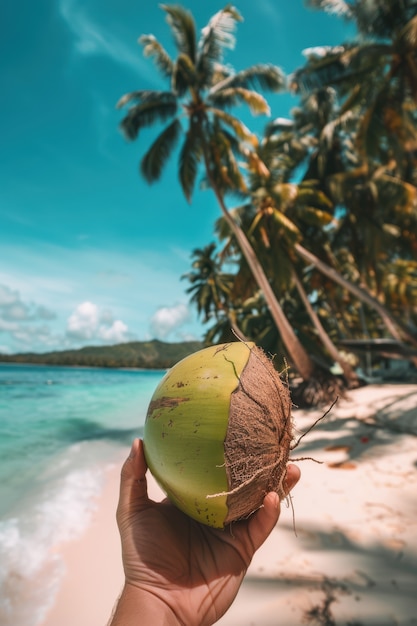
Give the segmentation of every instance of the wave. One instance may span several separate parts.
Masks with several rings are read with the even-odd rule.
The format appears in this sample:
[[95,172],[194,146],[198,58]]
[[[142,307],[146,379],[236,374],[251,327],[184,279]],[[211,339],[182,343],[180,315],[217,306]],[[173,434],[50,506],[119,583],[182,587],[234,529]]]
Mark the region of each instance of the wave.
[[[52,603],[64,571],[57,549],[62,543],[72,540],[81,535],[91,521],[93,513],[97,505],[97,498],[103,488],[106,471],[110,466],[109,460],[105,463],[97,458],[92,465],[88,466],[87,457],[100,457],[105,451],[91,450],[93,443],[73,447],[54,461],[45,474],[41,488],[20,504],[13,515],[0,521],[0,623],[4,626],[38,626],[43,620]],[[76,470],[74,464],[87,465]]]

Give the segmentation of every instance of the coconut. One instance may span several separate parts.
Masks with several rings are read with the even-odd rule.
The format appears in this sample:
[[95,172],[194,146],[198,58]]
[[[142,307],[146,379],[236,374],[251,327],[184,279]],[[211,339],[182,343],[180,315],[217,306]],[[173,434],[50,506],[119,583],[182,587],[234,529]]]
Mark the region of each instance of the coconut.
[[285,496],[283,484],[292,440],[291,400],[289,391],[268,357],[252,343],[233,342],[203,349],[185,358],[168,371],[156,389],[149,405],[144,430],[144,452],[149,469],[170,500],[185,513],[201,523],[220,528],[234,521],[247,517],[261,506],[267,492],[276,491],[281,498]]

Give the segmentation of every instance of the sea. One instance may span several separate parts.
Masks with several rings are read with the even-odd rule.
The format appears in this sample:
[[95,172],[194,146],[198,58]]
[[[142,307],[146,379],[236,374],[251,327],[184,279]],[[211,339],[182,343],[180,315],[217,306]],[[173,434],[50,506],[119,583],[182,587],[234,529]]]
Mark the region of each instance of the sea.
[[[56,592],[62,575],[62,565],[54,554],[54,548],[79,536],[91,521],[97,497],[103,488],[107,468],[127,456],[133,439],[142,435],[147,408],[152,394],[166,371],[84,368],[0,363],[0,625],[5,626],[37,626],[41,624]],[[41,585],[41,573],[47,570],[49,574]]]

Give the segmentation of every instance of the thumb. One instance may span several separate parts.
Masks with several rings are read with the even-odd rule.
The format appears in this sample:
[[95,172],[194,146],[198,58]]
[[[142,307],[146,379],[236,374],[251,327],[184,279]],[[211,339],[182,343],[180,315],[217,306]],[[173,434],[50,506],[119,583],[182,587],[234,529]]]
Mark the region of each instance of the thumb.
[[252,545],[254,552],[262,545],[272,531],[278,521],[280,513],[280,501],[278,495],[274,492],[270,492],[265,497],[263,503],[263,507],[253,514],[248,521],[248,532],[250,536]]
[[139,439],[135,439],[128,457],[124,463],[121,472],[121,476],[119,500],[117,510],[117,520],[120,523],[122,517],[147,507],[149,501],[147,491],[147,486],[146,475],[147,467],[143,449],[143,441]]
[[[278,521],[280,513],[280,501],[277,492],[270,492],[265,496],[262,507],[249,518],[247,529],[250,537],[253,550],[256,551],[264,542],[272,531]],[[286,496],[291,491],[298,481],[300,477],[300,469],[295,465],[290,464],[287,468],[287,471],[284,483],[284,489]]]

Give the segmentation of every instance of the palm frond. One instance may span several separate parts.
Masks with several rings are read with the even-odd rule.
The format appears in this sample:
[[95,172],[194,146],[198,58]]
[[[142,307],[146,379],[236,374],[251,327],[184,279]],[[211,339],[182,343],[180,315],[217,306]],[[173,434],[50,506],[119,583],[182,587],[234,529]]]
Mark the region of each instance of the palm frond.
[[292,242],[296,243],[294,242],[301,240],[301,232],[291,219],[286,216],[283,212],[275,208],[272,213],[272,217],[278,228],[284,229],[285,236]]
[[150,183],[159,179],[164,166],[173,150],[178,140],[181,130],[181,125],[179,120],[175,119],[157,138],[144,156],[141,162],[141,171],[145,179]]
[[246,156],[246,151],[245,147],[236,135],[227,129],[227,128],[218,126],[220,127],[217,130],[217,136],[222,140],[224,139],[227,143],[228,148],[236,155]]
[[299,186],[294,183],[283,183],[279,182],[278,184],[274,185],[271,191],[276,198],[277,198],[282,212],[285,212],[289,206],[292,206],[297,199],[299,194]]
[[209,21],[206,27],[202,29],[200,40],[198,46],[198,52],[197,71],[206,85],[211,84],[211,80],[216,65],[222,62],[225,48],[233,49],[235,45],[235,33],[237,21],[242,21],[242,17],[235,7],[228,5],[226,7],[215,14]]
[[138,40],[141,45],[143,45],[143,53],[145,57],[154,57],[155,64],[164,76],[171,77],[174,65],[172,59],[163,47],[157,40],[154,35],[150,34],[148,35],[142,35]]
[[140,104],[131,106],[131,107],[120,125],[123,132],[128,139],[135,139],[138,135],[141,129],[157,122],[163,122],[177,113],[177,103],[175,95],[170,92],[134,92],[134,94],[129,94],[125,96],[119,102],[120,107],[130,100],[137,99],[137,94],[149,93],[147,97],[142,96]]
[[196,179],[199,163],[202,157],[202,146],[201,137],[191,125],[189,130],[182,145],[179,157],[179,177],[181,186],[188,201],[190,202]]
[[222,127],[218,120],[211,126],[208,133],[209,139],[207,149],[208,161],[211,165],[209,174],[210,178],[209,182],[215,185],[223,194],[232,192],[239,195],[247,193],[246,185],[235,156],[241,153],[240,146],[241,145],[234,134],[229,132],[227,128]]
[[417,7],[414,0],[387,0],[375,2],[363,1],[357,2],[354,9],[355,15],[355,19],[359,32],[365,36],[383,39],[391,39],[396,36],[417,13]]
[[251,179],[255,179],[257,177],[260,185],[262,180],[269,179],[271,176],[271,172],[264,161],[261,157],[256,151],[250,149],[245,151],[244,150],[247,161],[247,167],[250,173]]
[[116,104],[116,108],[120,109],[130,102],[135,101],[139,103],[151,102],[161,100],[161,94],[165,94],[166,92],[157,91],[153,90],[139,90],[137,91],[129,92],[121,97]]
[[310,186],[298,185],[298,198],[301,203],[308,204],[306,203],[312,204],[325,210],[328,214],[333,208],[333,204],[323,191],[314,188]]
[[417,16],[414,16],[405,26],[399,37],[399,41],[405,41],[406,47],[410,50],[416,50],[417,46]]
[[386,136],[386,130],[384,116],[384,109],[386,100],[388,96],[388,85],[385,85],[380,91],[377,96],[365,112],[360,121],[356,137],[356,144],[359,154],[365,159],[369,159],[377,156],[380,150],[381,142],[381,137]]
[[338,93],[342,95],[351,94],[353,88],[360,84],[360,92],[363,96],[365,90],[373,86],[372,77],[383,76],[390,62],[392,55],[392,47],[388,44],[371,42],[358,45],[350,44],[331,49],[321,59],[311,61],[303,68],[295,72],[292,78],[292,87],[294,91],[310,92],[330,85],[336,89]]
[[213,86],[210,91],[211,95],[221,90],[233,87],[240,87],[248,89],[257,89],[275,92],[285,89],[286,85],[286,79],[284,74],[280,68],[272,64],[256,64],[229,76],[227,78]]
[[279,117],[274,119],[267,124],[264,130],[264,137],[267,139],[273,135],[278,132],[284,132],[293,131],[295,124],[293,120],[286,118]]
[[417,217],[417,187],[397,177],[390,175],[385,171],[378,175],[378,182],[382,186],[380,195],[385,198],[388,197],[394,201],[392,203],[395,211],[398,215],[413,215]]
[[352,9],[352,5],[345,0],[306,0],[306,5],[311,8],[321,10],[344,17],[348,19],[353,18],[354,14]]
[[188,55],[180,54],[177,59],[173,75],[172,87],[177,94],[181,96],[185,94],[189,88],[194,86],[197,81],[197,77],[194,64],[193,63]]
[[210,103],[221,108],[233,107],[243,101],[248,105],[250,110],[253,115],[270,114],[270,108],[264,97],[260,94],[251,90],[238,87],[232,87],[215,93],[211,98],[210,94],[207,99]]
[[247,232],[248,236],[251,237],[257,229],[264,218],[264,214],[260,211],[256,213],[254,218]]
[[212,112],[215,117],[216,118],[228,126],[233,129],[234,132],[238,138],[251,144],[257,146],[258,142],[257,137],[248,129],[246,125],[234,116],[226,112],[219,109],[210,108],[209,111]]
[[302,219],[305,224],[316,227],[321,228],[328,225],[333,222],[334,218],[329,212],[321,210],[315,207],[307,206],[302,207]]
[[167,14],[167,21],[171,28],[176,46],[179,52],[188,56],[194,63],[196,58],[196,29],[194,19],[190,11],[187,10],[180,5],[168,5],[162,4],[161,7]]

